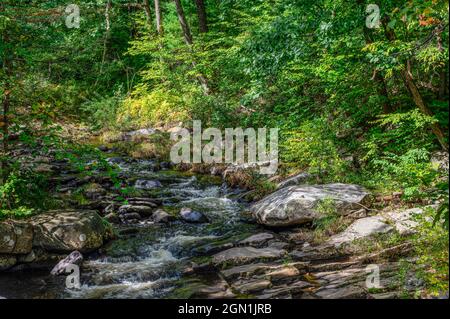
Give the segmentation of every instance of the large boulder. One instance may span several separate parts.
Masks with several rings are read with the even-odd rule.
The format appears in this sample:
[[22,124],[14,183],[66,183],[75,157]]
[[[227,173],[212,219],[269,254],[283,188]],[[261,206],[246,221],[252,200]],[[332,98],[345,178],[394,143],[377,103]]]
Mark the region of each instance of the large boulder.
[[26,222],[22,221],[11,221],[0,222],[0,254],[26,254],[31,252],[32,246],[33,234],[33,230],[30,224]]
[[260,224],[275,227],[297,225],[303,224],[314,220],[321,217],[321,214],[317,208],[319,203],[324,200],[329,199],[333,200],[336,208],[339,213],[344,214],[350,211],[361,207],[369,194],[359,185],[339,184],[315,185],[289,186],[281,189],[271,194],[252,205],[250,209],[253,215]]
[[33,247],[39,247],[50,252],[70,252],[77,250],[84,253],[92,251],[102,246],[104,241],[109,238],[109,231],[100,216],[94,211],[81,211],[70,210],[66,211],[53,211],[33,217],[31,221],[34,228],[34,232]]

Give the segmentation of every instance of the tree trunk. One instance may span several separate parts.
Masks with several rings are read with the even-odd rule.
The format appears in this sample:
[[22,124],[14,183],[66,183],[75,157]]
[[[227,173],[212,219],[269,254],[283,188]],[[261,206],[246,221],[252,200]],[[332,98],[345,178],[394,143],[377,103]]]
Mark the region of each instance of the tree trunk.
[[[186,19],[182,5],[180,0],[174,0],[179,21],[183,34],[185,42],[190,48],[192,51],[193,42],[193,38],[190,30],[189,25]],[[196,76],[202,88],[205,95],[208,95],[210,91],[209,89],[208,82],[205,76],[201,74]],[[192,64],[195,69],[196,65],[196,62],[192,60]]]
[[[438,99],[441,100],[445,100],[445,98],[447,91],[447,61],[444,66],[442,68],[439,73],[439,84]],[[442,42],[442,33],[443,29],[438,29],[436,33],[437,43],[438,49],[441,53],[445,50],[444,49]]]
[[[429,116],[433,116],[433,114],[426,104],[422,96],[419,91],[410,71],[411,66],[409,59],[406,63],[405,68],[401,71],[401,75],[408,90],[414,102],[421,112]],[[437,122],[431,125],[432,132],[433,132],[441,146],[444,150],[448,151],[448,146],[445,140],[444,133]],[[386,38],[390,41],[394,41],[396,38],[394,31],[388,27],[389,19],[387,16],[382,22],[385,32]]]
[[180,0],[174,0],[179,21],[183,34],[184,39],[187,45],[192,46],[193,44],[193,38],[187,21],[184,12],[182,5]]
[[[430,116],[433,116],[432,112],[430,111],[422,97],[410,73],[406,69],[402,73],[409,90],[416,105],[421,111],[423,113]],[[432,130],[444,150],[448,151],[448,145],[446,144],[444,134],[440,127],[438,123],[433,123],[431,127]]]
[[147,22],[149,26],[149,30],[151,31],[153,29],[152,24],[153,24],[152,19],[151,11],[150,7],[149,0],[144,0],[143,4],[143,8],[146,16]]
[[197,9],[197,12],[199,24],[199,32],[202,33],[207,33],[208,31],[207,17],[206,10],[204,2],[204,0],[195,0]]
[[160,3],[160,0],[154,0],[155,13],[156,17],[156,24],[157,32],[160,37],[163,36],[164,32],[163,26],[162,15],[162,11]]
[[106,4],[105,13],[105,22],[106,28],[105,26],[106,31],[104,39],[103,51],[102,58],[100,73],[104,72],[103,71],[103,64],[105,63],[108,49],[108,45],[110,36],[110,27],[111,29],[110,23],[111,25],[110,18],[110,12],[112,5],[111,0],[108,0]]

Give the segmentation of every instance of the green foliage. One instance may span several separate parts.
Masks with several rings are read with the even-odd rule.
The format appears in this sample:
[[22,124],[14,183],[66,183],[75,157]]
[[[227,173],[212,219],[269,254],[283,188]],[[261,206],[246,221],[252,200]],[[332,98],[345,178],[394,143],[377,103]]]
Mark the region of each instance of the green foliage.
[[44,176],[37,174],[30,170],[23,170],[14,169],[9,175],[7,179],[0,187],[0,209],[5,210],[10,210],[13,215],[18,214],[16,215],[26,216],[27,207],[44,208],[49,204],[47,191],[47,182]]
[[329,131],[325,122],[320,120],[306,121],[300,126],[298,130],[287,132],[281,146],[283,159],[286,162],[291,163],[300,168],[307,168],[312,173],[316,173],[320,176],[326,173],[337,179],[344,173],[345,166],[339,155],[338,150],[331,133]]
[[322,216],[313,221],[313,226],[317,229],[321,230],[325,230],[337,221],[340,217],[337,212],[336,207],[335,201],[331,198],[327,198],[319,202],[316,209]]
[[418,264],[418,270],[420,277],[424,279],[428,293],[435,295],[448,291],[449,269],[449,231],[444,227],[435,227],[433,220],[433,216],[435,216],[436,212],[432,210],[428,210],[419,221],[418,233],[415,238],[414,242],[414,246],[419,257]]
[[17,207],[19,208],[11,209],[0,209],[0,221],[3,219],[9,219],[7,218],[18,219],[27,218],[33,215],[34,214],[34,210],[29,208],[23,207]]
[[399,189],[404,191],[405,198],[411,198],[426,197],[430,195],[423,191],[432,185],[438,175],[437,171],[433,167],[429,160],[429,152],[424,149],[412,149],[401,155],[387,154],[381,158],[377,158],[371,161],[369,165],[367,174],[370,174],[370,182],[373,187],[381,186],[387,190]]
[[369,161],[374,158],[383,157],[383,155],[389,153],[400,154],[420,146],[424,148],[429,148],[431,143],[431,137],[429,133],[429,126],[437,121],[415,109],[410,111],[402,113],[396,113],[380,115],[378,120],[373,123],[378,125],[369,131],[367,140],[363,145],[366,151],[364,159]]

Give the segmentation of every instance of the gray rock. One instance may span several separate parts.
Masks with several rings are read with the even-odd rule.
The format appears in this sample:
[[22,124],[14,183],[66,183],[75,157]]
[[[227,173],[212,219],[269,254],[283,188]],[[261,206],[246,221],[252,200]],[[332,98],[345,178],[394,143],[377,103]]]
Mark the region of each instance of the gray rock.
[[126,141],[132,140],[134,137],[141,136],[148,136],[152,135],[156,133],[156,130],[151,128],[143,128],[145,129],[141,129],[128,132],[122,134],[122,139]]
[[120,222],[120,218],[119,217],[116,213],[112,212],[108,214],[104,217],[108,222],[116,224]]
[[281,258],[286,254],[285,250],[276,249],[272,248],[264,248],[242,247],[236,247],[218,253],[213,256],[213,263],[216,265],[240,265],[248,263],[255,261],[265,260],[272,260],[276,259]]
[[120,218],[125,221],[134,221],[139,220],[141,219],[141,215],[137,213],[126,213],[121,215]]
[[79,266],[81,265],[83,261],[83,257],[81,253],[77,251],[74,251],[65,258],[58,263],[51,271],[51,275],[61,275],[65,273],[67,268],[71,265],[75,265]]
[[118,211],[119,215],[123,215],[132,213],[136,213],[140,215],[140,217],[149,217],[151,216],[153,212],[153,208],[148,206],[140,206],[128,205],[124,205],[120,207],[119,207]]
[[317,210],[317,206],[322,200],[329,199],[334,200],[335,206],[338,212],[344,214],[359,207],[366,200],[368,193],[361,187],[356,185],[342,184],[328,184],[326,185],[315,185],[289,186],[281,189],[269,195],[251,206],[251,212],[258,222],[264,225],[274,227],[298,225],[310,222],[320,217],[321,213]]
[[120,206],[120,205],[116,203],[113,203],[109,204],[109,205],[105,207],[104,212],[105,215],[110,215],[108,214],[115,213],[117,211]]
[[228,280],[235,279],[241,277],[250,277],[254,275],[263,272],[275,266],[272,265],[263,263],[255,263],[253,264],[247,264],[226,269],[221,271],[221,274]]
[[105,240],[109,239],[109,233],[101,217],[94,211],[84,211],[68,210],[66,211],[53,211],[40,215],[34,216],[31,220],[34,230],[33,247],[39,247],[47,251],[54,252],[71,252],[75,250],[82,252],[90,252],[102,246]]
[[343,232],[339,234],[332,236],[326,243],[331,244],[337,246],[354,241],[354,240],[369,237],[376,234],[391,232],[394,228],[386,222],[384,218],[380,216],[375,216],[373,217],[368,217],[359,219],[354,222]]
[[267,242],[269,240],[274,238],[273,234],[267,233],[260,233],[251,236],[245,239],[240,241],[239,244],[241,245],[260,246]]
[[303,173],[300,173],[288,178],[285,180],[279,183],[278,182],[277,189],[280,189],[288,186],[292,186],[296,185],[303,184],[314,176],[306,172],[301,172]]
[[432,154],[431,161],[432,165],[438,170],[448,174],[449,170],[449,153],[447,152],[441,151],[437,151]]
[[157,223],[167,223],[175,219],[172,216],[163,210],[161,209],[159,209],[154,212],[153,212],[152,216],[153,220]]
[[270,287],[272,283],[268,280],[260,279],[261,280],[245,281],[242,283],[236,283],[232,285],[233,288],[241,293],[252,293],[260,291]]
[[389,223],[393,224],[396,230],[402,235],[407,235],[415,233],[418,223],[415,219],[417,216],[423,214],[423,208],[413,208],[404,211],[390,212],[382,214],[382,215]]
[[315,294],[322,299],[366,299],[367,295],[366,291],[361,287],[357,285],[345,287],[339,288],[327,288],[318,290]]
[[8,220],[10,221],[0,222],[0,254],[26,254],[30,252],[32,248],[33,234],[32,226],[28,222],[22,221],[18,221]]
[[156,188],[161,188],[162,186],[161,182],[160,182],[157,180],[144,180],[138,179],[135,184],[135,188],[139,189],[148,190]]
[[272,281],[277,281],[284,280],[289,278],[296,277],[300,274],[300,272],[296,267],[292,266],[283,266],[266,274],[267,277]]
[[208,222],[208,220],[206,216],[202,213],[197,211],[193,211],[192,209],[188,208],[182,208],[180,212],[180,215],[183,220],[190,223],[203,223]]
[[87,198],[93,200],[98,199],[100,198],[106,194],[106,190],[100,185],[96,183],[92,183],[85,189],[84,193]]

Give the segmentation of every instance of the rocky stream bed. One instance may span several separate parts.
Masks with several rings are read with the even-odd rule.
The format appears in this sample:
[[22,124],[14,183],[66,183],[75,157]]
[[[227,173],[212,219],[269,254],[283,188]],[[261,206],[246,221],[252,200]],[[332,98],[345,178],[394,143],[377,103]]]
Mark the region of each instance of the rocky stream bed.
[[[401,265],[399,258],[408,256],[412,246],[406,242],[371,253],[357,253],[346,248],[346,244],[378,234],[393,232],[408,234],[415,226],[410,216],[422,213],[421,208],[373,215],[365,205],[370,194],[360,186],[340,184],[318,185],[303,185],[301,176],[279,185],[278,190],[255,204],[240,200],[243,191],[227,187],[219,176],[198,175],[173,171],[169,164],[123,157],[111,157],[108,161],[119,168],[118,180],[133,191],[120,195],[110,178],[101,174],[80,177],[67,169],[64,161],[48,161],[43,167],[58,172],[53,179],[56,196],[63,198],[82,189],[83,202],[69,202],[68,207],[38,215],[26,221],[4,221],[0,223],[0,296],[4,298],[385,298],[400,297],[407,290],[414,290],[422,284],[414,276],[401,283],[399,279]],[[317,245],[312,244],[295,235],[300,231],[309,227],[319,213],[316,208],[318,202],[326,198],[332,198],[340,214],[345,215],[352,221],[346,230]],[[70,261],[81,266],[80,288],[66,288],[63,264],[52,271],[64,276],[51,275],[50,271],[57,263],[70,254]],[[368,266],[379,259],[380,287],[373,289],[367,286]]]

